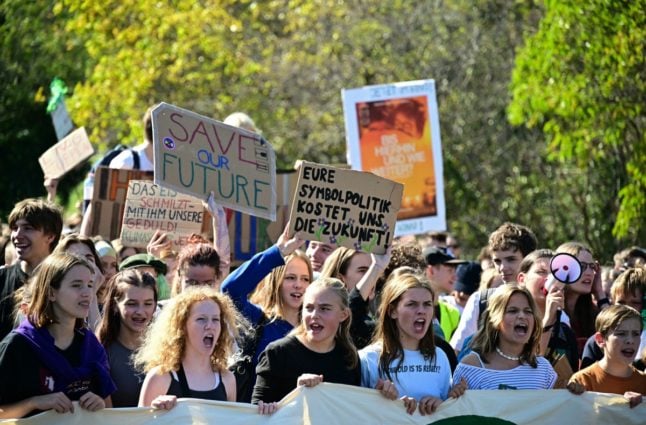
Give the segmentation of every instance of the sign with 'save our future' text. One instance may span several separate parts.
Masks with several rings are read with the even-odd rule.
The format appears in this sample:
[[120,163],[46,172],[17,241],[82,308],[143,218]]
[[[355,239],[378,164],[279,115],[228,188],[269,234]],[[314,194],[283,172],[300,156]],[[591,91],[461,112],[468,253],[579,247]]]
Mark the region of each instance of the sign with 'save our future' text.
[[187,244],[188,237],[193,233],[200,234],[204,217],[204,209],[200,200],[157,185],[149,181],[141,180],[129,180],[128,189],[123,218],[120,238],[123,245],[142,248],[146,247],[156,230],[164,231],[176,250]]
[[85,128],[81,127],[68,135],[46,151],[39,158],[39,162],[46,178],[52,178],[56,179],[61,177],[81,163],[91,157],[94,152],[94,150],[88,138]]
[[302,161],[299,171],[299,176],[290,215],[290,233],[297,234],[304,239],[320,241],[376,254],[383,254],[393,241],[397,213],[401,204],[403,185],[367,172],[348,170]]
[[212,190],[217,203],[228,208],[274,221],[276,217],[276,177],[275,154],[270,144],[259,135],[239,128],[230,126],[187,110],[166,103],[162,103],[152,111],[155,175],[155,183],[201,199],[206,199]]

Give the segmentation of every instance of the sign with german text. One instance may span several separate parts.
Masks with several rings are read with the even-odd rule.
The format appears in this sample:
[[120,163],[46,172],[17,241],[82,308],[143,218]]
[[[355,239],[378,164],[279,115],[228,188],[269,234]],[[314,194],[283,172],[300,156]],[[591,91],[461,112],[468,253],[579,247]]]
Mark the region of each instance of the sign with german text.
[[204,217],[204,209],[200,200],[157,185],[149,181],[141,180],[129,180],[128,189],[121,229],[120,239],[123,245],[127,246],[145,248],[157,229],[164,232],[177,251],[186,244],[189,236],[194,233],[200,234]]
[[392,242],[397,214],[401,204],[403,185],[367,172],[343,169],[307,162],[302,162],[299,169],[299,175],[290,215],[290,233],[299,235],[303,239],[321,241],[362,251],[383,254]]
[[155,173],[155,183],[201,199],[206,199],[213,190],[216,203],[231,209],[274,221],[276,217],[276,177],[275,154],[270,144],[259,135],[197,114],[187,110],[162,102],[152,113]]
[[443,179],[443,165],[435,84],[433,80],[423,80],[342,90],[348,156],[352,169],[368,171],[403,184],[404,188],[402,203],[395,232],[397,236],[423,233],[435,230],[446,230],[445,205]]
[[49,149],[39,157],[39,162],[46,178],[58,179],[93,155],[94,150],[88,138],[85,128],[81,127],[65,137]]
[[99,235],[109,240],[113,240],[119,238],[121,231],[121,225],[127,194],[129,183],[132,180],[153,180],[153,173],[149,171],[113,169],[106,167],[98,167],[95,174],[94,188],[92,200],[91,199],[93,221],[90,226],[90,231],[92,235]]

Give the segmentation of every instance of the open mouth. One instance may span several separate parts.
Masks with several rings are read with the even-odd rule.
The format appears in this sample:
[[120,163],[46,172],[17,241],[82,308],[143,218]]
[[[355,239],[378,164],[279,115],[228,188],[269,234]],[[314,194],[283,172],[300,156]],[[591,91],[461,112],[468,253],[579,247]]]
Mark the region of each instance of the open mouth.
[[416,332],[424,332],[426,324],[426,320],[424,319],[417,319],[413,324],[413,326]]
[[206,335],[205,337],[204,335],[203,341],[204,345],[208,348],[213,348],[214,344],[214,336],[212,335]]
[[528,335],[529,328],[527,324],[522,323],[520,324],[516,324],[514,327],[514,332],[518,334],[519,335],[524,336]]
[[321,332],[322,331],[324,327],[317,323],[311,323],[309,327],[312,333],[317,334]]
[[630,360],[634,359],[636,352],[636,350],[631,348],[628,348],[621,350],[622,355],[626,357],[632,359]]
[[293,292],[295,293],[290,293],[289,295],[296,300],[300,301],[303,295],[303,293],[301,292]]
[[145,317],[133,317],[132,320],[132,322],[138,325],[140,325],[142,326],[147,324],[147,318]]

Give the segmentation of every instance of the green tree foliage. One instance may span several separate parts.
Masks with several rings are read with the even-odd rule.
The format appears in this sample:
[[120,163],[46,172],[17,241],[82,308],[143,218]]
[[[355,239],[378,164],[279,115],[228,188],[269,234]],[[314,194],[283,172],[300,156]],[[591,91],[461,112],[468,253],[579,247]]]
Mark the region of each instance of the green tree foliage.
[[[81,78],[84,67],[83,50],[75,41],[67,36],[53,12],[50,1],[2,0],[0,4],[0,189],[0,217],[4,220],[16,201],[28,197],[44,195],[42,171],[37,160],[38,156],[56,142],[56,137],[50,116],[45,111],[48,88],[53,77],[58,76],[66,80],[76,80]],[[61,182],[62,193],[67,193],[78,181],[78,173]],[[61,15],[63,23],[67,16]]]
[[[602,185],[603,180],[617,182],[619,160],[597,157],[594,168],[587,162],[558,160],[553,139],[548,149],[541,126],[536,125],[549,115],[547,110],[530,120],[532,125],[514,127],[508,123],[509,86],[517,52],[526,37],[538,38],[546,23],[534,37],[544,10],[532,2],[514,2],[497,0],[407,1],[374,2],[363,0],[106,0],[98,3],[81,0],[58,0],[52,8],[27,6],[15,0],[1,3],[16,16],[3,22],[3,31],[18,31],[15,40],[26,41],[24,20],[29,19],[35,40],[41,40],[38,51],[24,57],[14,48],[11,61],[22,66],[21,76],[31,75],[30,63],[56,63],[59,70],[34,72],[25,102],[37,108],[32,94],[58,74],[74,89],[67,105],[76,123],[87,127],[92,141],[103,150],[118,143],[136,144],[142,138],[141,117],[149,105],[162,100],[219,119],[238,109],[250,114],[277,150],[280,169],[291,167],[297,158],[326,163],[345,163],[346,153],[341,88],[432,78],[436,81],[443,148],[448,222],[451,230],[474,252],[486,243],[487,235],[505,219],[526,224],[535,229],[543,246],[554,246],[568,239],[582,239],[609,256],[616,247],[608,217],[621,185]],[[537,85],[523,89],[515,85],[515,93],[525,90],[530,103],[548,94]],[[595,130],[611,131],[600,122]],[[62,54],[56,46],[60,41],[66,48]],[[517,110],[533,110],[518,103]],[[624,199],[634,199],[627,191]]]
[[558,163],[564,177],[580,193],[572,198],[581,214],[581,225],[592,235],[608,235],[610,228],[616,237],[631,243],[643,242],[646,235],[646,136],[644,132],[646,96],[646,64],[644,57],[646,42],[646,1],[613,1],[593,0],[583,1],[546,1],[546,12],[537,33],[530,37],[518,56],[512,84],[513,100],[508,110],[512,123],[541,129],[548,140],[549,158]]

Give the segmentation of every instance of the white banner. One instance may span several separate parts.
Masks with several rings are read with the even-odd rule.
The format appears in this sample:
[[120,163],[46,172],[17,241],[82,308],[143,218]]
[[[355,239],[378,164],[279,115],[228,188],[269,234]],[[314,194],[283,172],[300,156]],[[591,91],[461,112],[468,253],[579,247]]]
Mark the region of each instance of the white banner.
[[385,400],[376,390],[335,384],[325,383],[313,388],[298,388],[281,400],[279,410],[270,416],[257,415],[257,407],[249,404],[182,399],[172,411],[157,411],[145,408],[108,409],[92,413],[79,408],[76,402],[74,414],[60,414],[50,411],[27,419],[0,421],[0,424],[35,425],[60,425],[81,424],[104,425],[140,425],[216,424],[237,425],[272,424],[308,424],[315,425],[348,424],[406,424],[453,423],[481,425],[486,424],[611,424],[634,425],[643,424],[646,417],[646,403],[631,409],[622,396],[589,392],[576,396],[565,390],[512,390],[468,391],[459,399],[445,401],[435,413],[429,416],[407,415],[402,402]]

